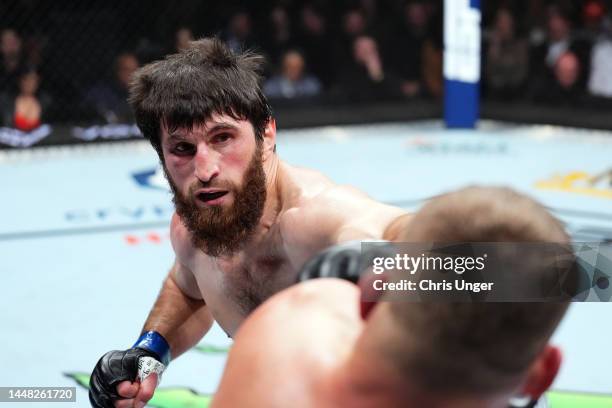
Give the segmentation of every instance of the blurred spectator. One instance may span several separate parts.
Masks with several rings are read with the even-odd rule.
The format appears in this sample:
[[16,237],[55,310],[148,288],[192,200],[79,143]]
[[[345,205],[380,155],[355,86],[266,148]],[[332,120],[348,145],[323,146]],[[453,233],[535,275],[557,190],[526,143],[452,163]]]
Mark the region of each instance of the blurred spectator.
[[348,10],[343,17],[343,32],[345,36],[351,39],[356,38],[356,37],[365,33],[367,28],[367,21],[365,16],[362,10],[357,8]]
[[355,102],[395,99],[401,96],[399,80],[390,73],[384,69],[383,62],[378,51],[378,47],[376,42],[372,37],[366,36],[359,36],[354,41],[352,49],[353,52],[351,64],[347,66],[339,80],[340,88],[342,92],[350,101]]
[[431,18],[431,23],[429,26],[429,32],[423,45],[421,70],[424,87],[423,93],[428,96],[439,99],[443,96],[444,89],[443,66],[443,25],[442,10],[438,8]]
[[545,62],[548,67],[553,68],[557,63],[558,58],[570,49],[571,41],[570,35],[571,33],[571,24],[568,17],[560,12],[559,10],[552,8],[547,22],[548,32],[548,42],[546,47]]
[[580,71],[580,64],[576,55],[571,52],[566,52],[557,59],[554,71],[557,82],[561,89],[568,90],[572,88],[576,85]]
[[333,54],[334,58],[333,63],[336,68],[335,77],[339,78],[344,75],[344,67],[352,65],[353,55],[353,45],[357,37],[366,35],[367,25],[366,19],[361,9],[350,9],[343,14],[342,19],[342,30],[335,40]]
[[27,65],[38,67],[43,66],[45,61],[45,57],[49,43],[48,42],[48,38],[44,35],[31,35],[25,39],[24,44],[24,53]]
[[409,97],[417,96],[421,92],[422,84],[421,71],[422,61],[423,45],[426,39],[428,32],[428,21],[429,17],[425,4],[421,1],[409,1],[403,8],[402,22],[394,36],[397,42],[391,54],[396,69],[402,81],[401,89],[404,94]]
[[365,34],[366,33],[376,39],[379,46],[379,51],[386,61],[396,48],[396,44],[392,36],[393,34],[394,24],[389,23],[395,20],[397,14],[390,10],[393,8],[384,0],[359,0],[359,9],[365,21],[364,29],[355,35]]
[[499,9],[496,15],[493,28],[488,36],[488,44],[486,48],[485,63],[485,81],[488,95],[495,98],[513,98],[518,96],[527,77],[529,60],[527,40],[517,38],[514,17],[508,9]]
[[194,40],[194,36],[192,30],[186,27],[181,27],[176,31],[175,35],[174,52],[177,52],[187,48],[189,42]]
[[132,111],[127,102],[129,83],[133,74],[139,66],[139,61],[133,53],[125,52],[116,57],[114,65],[114,78],[110,81],[102,82],[97,84],[86,93],[84,100],[94,111],[97,117],[104,119],[108,123],[125,123],[133,121]]
[[25,60],[22,45],[22,40],[14,29],[4,29],[0,34],[0,93],[10,93],[15,91],[17,87],[17,76],[25,64]]
[[570,49],[571,45],[571,23],[568,15],[557,7],[551,6],[548,10],[546,24],[547,34],[543,43],[535,45],[531,54],[531,65],[530,70],[532,78],[536,85],[547,77],[550,77],[559,57]]
[[557,58],[556,64],[553,68],[553,75],[551,79],[541,82],[537,88],[534,97],[534,101],[557,105],[576,106],[584,102],[584,91],[579,81],[582,68],[578,57],[572,51],[567,51]]
[[293,99],[311,97],[319,95],[321,91],[321,84],[317,78],[311,75],[305,74],[305,62],[301,53],[295,50],[290,50],[283,55],[282,62],[282,70],[280,75],[272,76],[264,85],[264,92],[269,98],[276,99]]
[[42,124],[51,101],[49,97],[40,91],[40,76],[34,67],[23,68],[18,75],[18,87],[16,93],[2,99],[2,119],[4,124],[23,131],[30,131],[36,128]]
[[273,8],[269,14],[262,45],[268,54],[269,62],[275,65],[279,63],[282,53],[292,45],[293,40],[293,36],[290,17],[286,9],[280,5]]
[[547,35],[546,23],[547,13],[546,0],[525,0],[524,3],[516,5],[513,10],[517,16],[520,16],[520,22],[525,25],[528,32],[528,39],[531,47],[538,47],[546,41]]
[[[443,61],[442,1],[410,0],[345,0],[338,2],[319,0],[276,0],[259,4],[244,2],[188,2],[181,6],[163,2],[143,8],[127,2],[119,10],[114,3],[100,3],[95,9],[62,7],[56,2],[43,3],[15,0],[6,4],[25,6],[17,13],[13,6],[8,7],[0,35],[0,93],[11,110],[18,91],[18,76],[25,66],[35,66],[44,80],[44,90],[52,92],[55,103],[43,111],[47,120],[74,121],[94,117],[112,123],[132,121],[132,114],[126,102],[129,77],[137,66],[181,49],[200,34],[217,33],[233,50],[253,48],[268,55],[273,75],[264,86],[272,98],[299,99],[312,93],[323,96],[325,91],[359,101],[419,97],[441,98],[444,92]],[[612,0],[506,0],[499,2],[483,2],[484,22],[492,24],[485,28],[482,80],[484,96],[502,99],[521,98],[550,103],[597,102],[596,107],[612,101],[612,23],[603,23]],[[119,51],[119,46],[134,52],[117,57],[112,71],[106,68]],[[18,15],[29,18],[26,24]],[[9,114],[11,125],[15,119]]]
[[332,53],[332,46],[327,24],[324,16],[310,4],[306,4],[300,11],[300,26],[297,36],[296,43],[300,45],[309,64],[311,72],[321,80],[327,88],[331,85],[333,78]]
[[612,21],[609,19],[605,19],[602,24],[602,28],[601,33],[592,50],[592,55],[588,87],[589,93],[594,96],[599,97],[612,98]]
[[258,44],[252,31],[252,23],[251,16],[245,11],[239,11],[231,16],[227,28],[221,37],[227,44],[230,49],[235,52],[238,52],[244,49],[253,48]]
[[606,7],[602,0],[588,0],[584,2],[581,12],[581,16],[582,26],[577,35],[579,37],[585,41],[594,42],[599,35],[601,26],[606,13]]
[[368,25],[372,25],[380,23],[380,19],[377,0],[360,0],[359,3],[364,17]]

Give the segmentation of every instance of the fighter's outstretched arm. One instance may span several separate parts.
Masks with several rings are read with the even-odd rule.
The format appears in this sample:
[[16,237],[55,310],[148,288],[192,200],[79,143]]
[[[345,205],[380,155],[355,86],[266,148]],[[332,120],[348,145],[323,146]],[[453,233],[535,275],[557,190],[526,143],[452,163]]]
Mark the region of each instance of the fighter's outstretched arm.
[[213,320],[204,300],[197,293],[197,285],[192,273],[177,261],[168,275],[145,324],[140,338],[130,349],[108,351],[98,362],[91,375],[89,396],[92,406],[98,408],[113,408],[132,406],[144,406],[152,397],[160,376],[171,359],[175,358],[196,344],[211,327]]
[[183,265],[176,261],[164,283],[156,301],[143,327],[142,333],[153,331],[157,332],[165,338],[170,347],[170,353],[173,359],[177,357],[195,345],[208,331],[213,323],[213,319],[204,301],[196,290],[197,286],[192,273]]

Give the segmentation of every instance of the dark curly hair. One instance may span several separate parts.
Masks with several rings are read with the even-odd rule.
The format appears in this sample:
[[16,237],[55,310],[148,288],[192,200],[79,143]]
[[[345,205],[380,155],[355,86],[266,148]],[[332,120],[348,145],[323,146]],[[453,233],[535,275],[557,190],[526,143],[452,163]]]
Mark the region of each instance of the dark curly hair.
[[144,136],[149,140],[163,162],[160,132],[162,123],[171,131],[178,128],[190,128],[195,124],[204,123],[213,113],[226,114],[237,120],[247,120],[251,122],[258,141],[262,140],[265,127],[272,115],[270,107],[261,89],[261,72],[264,62],[264,57],[248,51],[236,55],[218,38],[205,38],[190,43],[189,47],[162,60],[151,63],[141,68],[135,73],[130,85],[128,100],[134,112],[137,124]]

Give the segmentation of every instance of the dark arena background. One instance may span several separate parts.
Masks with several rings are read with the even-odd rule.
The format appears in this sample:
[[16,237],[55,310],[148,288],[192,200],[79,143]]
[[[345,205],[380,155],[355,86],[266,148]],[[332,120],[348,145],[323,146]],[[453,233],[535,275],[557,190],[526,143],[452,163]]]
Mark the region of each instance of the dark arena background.
[[[252,49],[266,56],[263,88],[271,103],[278,125],[278,151],[288,163],[318,169],[339,183],[355,185],[378,200],[414,210],[433,196],[471,184],[506,185],[537,199],[562,220],[575,242],[612,243],[612,3],[603,0],[531,1],[406,1],[402,0],[316,1],[78,1],[0,0],[0,183],[4,192],[0,201],[0,324],[2,328],[0,386],[76,386],[76,401],[52,406],[87,407],[88,376],[100,355],[110,349],[128,347],[136,336],[174,259],[167,229],[174,207],[154,149],[141,136],[126,100],[128,80],[139,66],[160,59],[202,36],[218,36],[234,50]],[[573,304],[553,339],[565,352],[565,362],[551,390],[537,407],[564,408],[612,408],[611,286],[594,285],[591,302]],[[172,364],[149,406],[159,408],[206,407],[220,380],[230,342],[216,325],[205,341]],[[612,259],[594,260],[597,272],[612,277]]]

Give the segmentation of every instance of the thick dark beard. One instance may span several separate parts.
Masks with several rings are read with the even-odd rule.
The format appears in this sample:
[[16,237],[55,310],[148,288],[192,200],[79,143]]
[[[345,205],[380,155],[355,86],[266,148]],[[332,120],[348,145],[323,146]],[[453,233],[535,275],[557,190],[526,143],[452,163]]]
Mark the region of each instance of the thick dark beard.
[[[177,214],[190,233],[193,245],[211,257],[230,256],[242,248],[252,237],[263,214],[263,210],[266,198],[266,177],[263,168],[261,146],[258,146],[244,175],[241,190],[232,185],[217,185],[213,182],[209,184],[202,183],[196,186],[191,186],[187,198],[179,191],[164,167],[164,171],[173,193],[173,200]],[[214,206],[202,208],[196,205],[193,193],[195,190],[204,187],[214,187],[230,190],[234,195],[234,202],[230,209],[219,206]]]

